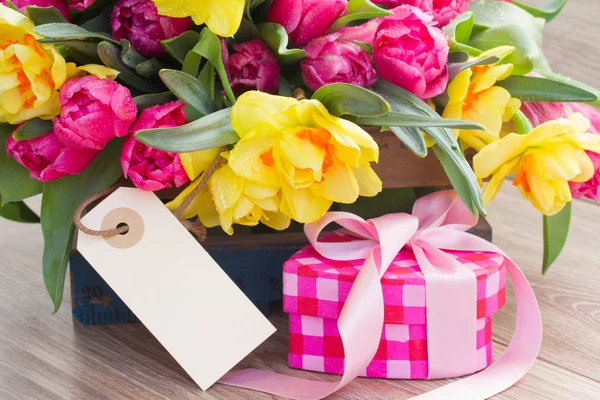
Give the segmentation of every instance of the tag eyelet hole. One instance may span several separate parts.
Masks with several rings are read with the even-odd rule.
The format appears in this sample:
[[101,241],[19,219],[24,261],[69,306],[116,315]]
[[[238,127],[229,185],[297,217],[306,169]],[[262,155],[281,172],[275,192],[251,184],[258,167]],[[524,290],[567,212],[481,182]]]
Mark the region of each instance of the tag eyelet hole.
[[126,227],[128,229],[121,233],[118,234],[121,235],[127,235],[125,234],[129,233],[129,227],[127,223],[122,222],[117,225],[117,229],[118,228]]

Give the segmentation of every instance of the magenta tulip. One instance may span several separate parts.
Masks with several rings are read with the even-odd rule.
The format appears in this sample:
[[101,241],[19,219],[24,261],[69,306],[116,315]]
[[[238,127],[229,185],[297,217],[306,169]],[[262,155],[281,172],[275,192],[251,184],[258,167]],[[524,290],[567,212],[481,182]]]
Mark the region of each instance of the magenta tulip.
[[11,135],[8,139],[6,145],[7,154],[30,171],[30,178],[38,180],[42,182],[46,182],[58,179],[67,175],[77,174],[83,171],[98,154],[97,150],[80,149],[69,147],[62,143],[52,131],[42,136],[30,140],[16,141]]
[[61,111],[59,117],[53,119],[55,132],[59,139],[68,146],[86,149],[100,150],[113,138],[126,136],[130,126],[136,118],[137,110],[129,90],[125,87],[113,81],[98,78],[92,75],[69,79],[61,88],[59,98],[61,106]]
[[125,39],[129,40],[134,48],[141,54],[147,57],[153,57],[165,55],[167,53],[161,44],[162,40],[173,38],[190,29],[191,25],[191,20],[189,17],[185,18],[175,18],[159,15],[157,9],[152,0],[119,0],[115,5],[112,12],[111,20],[111,24],[113,36],[116,40]]
[[228,70],[232,90],[238,95],[249,90],[258,90],[264,92],[273,94],[277,91],[279,84],[280,68],[276,57],[262,41],[258,40],[253,40],[234,45],[235,53],[223,58],[228,66]]
[[[25,11],[25,6],[49,7],[53,7],[57,9],[69,22],[70,20],[70,16],[69,9],[65,0],[12,0],[13,4],[22,11]],[[6,5],[6,0],[0,0],[0,4],[1,3]]]
[[69,3],[69,9],[73,10],[82,11],[86,9],[92,5],[96,0],[70,0]]
[[381,78],[397,85],[414,94],[421,99],[427,99],[440,94],[446,89],[448,81],[447,58],[448,60],[449,47],[447,39],[441,30],[431,25],[431,16],[412,6],[399,6],[394,16],[381,22],[375,36],[373,48],[373,58],[378,71]]
[[468,7],[469,0],[377,0],[373,3],[390,7],[395,7],[403,5],[408,5],[417,7],[423,11],[432,14],[434,21],[438,23],[438,26],[442,27],[446,25],[458,15],[464,13]]
[[155,149],[136,140],[134,136],[135,132],[145,129],[174,127],[185,124],[184,102],[176,101],[151,107],[142,111],[139,117],[131,126],[130,133],[123,146],[121,157],[121,164],[125,177],[127,177],[139,188],[146,191],[155,191],[172,187],[179,187],[190,181],[181,163],[179,154]]
[[288,34],[290,42],[296,46],[304,46],[313,39],[324,35],[329,28],[336,20],[347,12],[347,0],[273,0],[268,13],[267,20],[282,25]]
[[340,41],[336,33],[318,38],[312,41],[305,47],[306,57],[301,64],[303,81],[312,92],[327,84],[339,82],[352,84],[363,87],[371,86],[376,82],[378,77],[368,53],[352,42]]

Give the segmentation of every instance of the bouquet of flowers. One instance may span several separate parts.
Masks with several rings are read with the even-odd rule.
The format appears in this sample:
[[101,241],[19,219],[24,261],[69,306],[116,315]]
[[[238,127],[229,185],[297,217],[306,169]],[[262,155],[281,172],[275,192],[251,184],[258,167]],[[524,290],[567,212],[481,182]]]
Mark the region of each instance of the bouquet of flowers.
[[43,193],[41,220],[45,241],[43,266],[45,283],[57,309],[61,301],[67,261],[72,247],[75,211],[83,201],[124,178],[143,191],[181,188],[166,206],[179,216],[232,234],[234,225],[263,225],[282,231],[292,222],[314,223],[336,204],[353,204],[360,196],[375,197],[384,185],[371,166],[379,161],[379,147],[367,131],[390,131],[419,158],[433,150],[463,202],[474,214],[483,213],[507,177],[514,175],[513,185],[544,215],[545,243],[544,272],[556,258],[566,239],[572,197],[600,198],[600,104],[597,91],[552,72],[541,50],[542,30],[560,11],[567,0],[554,0],[539,9],[516,1],[480,0],[67,0],[3,0],[0,6],[0,139],[6,150],[0,151],[0,215],[25,222],[39,221],[22,200]]

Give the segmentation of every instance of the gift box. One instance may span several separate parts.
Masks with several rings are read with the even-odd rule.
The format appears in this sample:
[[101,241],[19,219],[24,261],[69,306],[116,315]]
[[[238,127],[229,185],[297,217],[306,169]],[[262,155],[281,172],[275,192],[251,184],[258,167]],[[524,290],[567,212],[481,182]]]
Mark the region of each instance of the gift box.
[[[295,254],[284,264],[283,281],[283,308],[289,315],[290,344],[289,365],[294,368],[342,375],[344,366],[344,351],[337,325],[337,320],[359,270],[365,260],[337,261],[329,260],[318,253],[312,246],[308,245]],[[400,379],[428,379],[428,359],[425,279],[418,265],[413,251],[405,248],[399,252],[381,280],[384,300],[384,327],[377,353],[362,375],[366,377]],[[469,251],[446,251],[473,272],[477,279],[477,311],[476,370],[484,369],[492,361],[492,315],[505,304],[506,271],[503,258],[500,254]],[[334,232],[322,237],[320,242],[349,242],[357,238],[346,233]]]

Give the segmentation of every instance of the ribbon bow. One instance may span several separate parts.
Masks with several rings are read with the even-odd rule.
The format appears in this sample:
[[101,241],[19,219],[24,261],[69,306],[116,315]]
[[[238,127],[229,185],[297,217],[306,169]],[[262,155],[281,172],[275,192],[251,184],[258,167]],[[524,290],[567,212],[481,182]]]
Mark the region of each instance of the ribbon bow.
[[[506,352],[499,360],[482,372],[414,398],[422,400],[442,399],[481,400],[492,396],[512,386],[530,369],[538,355],[542,339],[541,317],[534,293],[523,274],[510,258],[494,245],[467,232],[477,221],[453,191],[441,191],[421,198],[414,205],[412,215],[401,213],[387,215],[367,221],[353,214],[341,212],[329,212],[319,221],[305,226],[305,232],[311,244],[323,256],[333,260],[365,259],[340,314],[338,327],[345,351],[344,373],[338,382],[315,382],[252,369],[230,372],[221,379],[220,383],[257,390],[294,399],[313,400],[324,398],[342,388],[363,372],[376,354],[384,323],[384,302],[381,284],[381,279],[400,250],[405,246],[411,247],[426,281],[426,296],[429,378],[435,379],[468,374],[475,372],[477,285],[475,275],[443,250],[460,251],[479,251],[495,253],[504,257],[507,270],[513,282],[518,308],[517,322],[513,339]],[[320,231],[333,221],[361,239],[349,242],[318,242]]]

